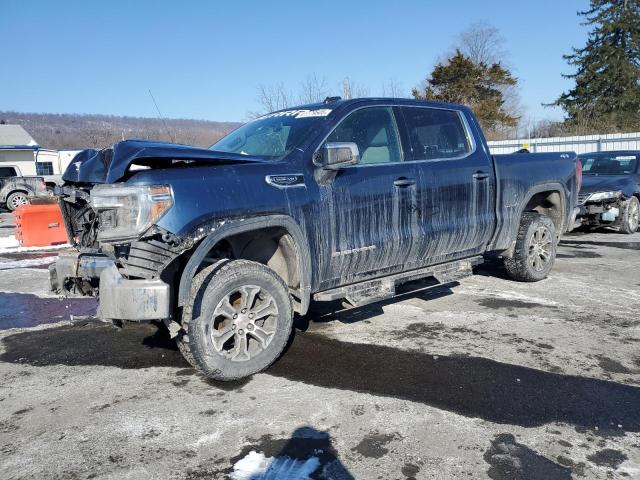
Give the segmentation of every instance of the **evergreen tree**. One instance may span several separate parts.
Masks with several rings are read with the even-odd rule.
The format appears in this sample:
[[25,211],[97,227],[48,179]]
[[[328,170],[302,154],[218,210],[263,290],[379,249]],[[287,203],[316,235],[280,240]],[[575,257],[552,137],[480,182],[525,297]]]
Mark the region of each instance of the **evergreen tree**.
[[563,56],[577,71],[573,74],[564,76],[575,80],[575,86],[570,90],[559,97],[554,104],[562,107],[567,114],[567,125],[575,127],[581,127],[586,130],[606,129],[624,131],[640,130],[640,0],[591,0],[590,9],[578,14],[586,18],[585,24],[594,27],[590,33],[585,47],[580,49],[573,48],[573,54]]
[[519,119],[505,111],[504,87],[516,85],[517,81],[500,63],[487,64],[474,62],[458,50],[445,62],[435,66],[423,89],[414,88],[412,92],[414,98],[463,104],[469,106],[473,111],[484,129],[491,131],[500,126],[515,126]]

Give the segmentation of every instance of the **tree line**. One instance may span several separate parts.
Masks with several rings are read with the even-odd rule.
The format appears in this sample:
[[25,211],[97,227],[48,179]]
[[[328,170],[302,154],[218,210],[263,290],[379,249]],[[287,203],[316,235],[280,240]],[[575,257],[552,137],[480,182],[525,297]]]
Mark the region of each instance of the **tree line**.
[[43,148],[63,149],[102,148],[124,139],[135,138],[167,141],[202,146],[208,146],[241,124],[237,122],[218,122],[201,120],[131,117],[123,116],[66,114],[22,113],[7,111],[0,111],[0,124],[20,124]]

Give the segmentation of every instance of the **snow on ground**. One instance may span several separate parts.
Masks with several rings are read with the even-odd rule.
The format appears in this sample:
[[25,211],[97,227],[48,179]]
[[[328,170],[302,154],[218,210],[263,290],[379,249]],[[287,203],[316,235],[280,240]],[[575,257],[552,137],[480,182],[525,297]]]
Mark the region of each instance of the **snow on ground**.
[[310,475],[319,467],[320,463],[319,459],[315,457],[308,458],[304,461],[285,457],[267,457],[262,453],[252,451],[233,465],[234,470],[230,477],[234,480],[305,480],[310,479]]
[[40,258],[27,259],[12,261],[0,262],[0,270],[6,270],[20,268],[31,267],[50,264],[57,260],[57,256],[48,256]]
[[17,239],[13,236],[8,236],[6,237],[0,237],[0,254],[5,253],[18,253],[34,251],[45,250],[54,250],[71,247],[69,244],[64,244],[52,246],[23,247],[22,247]]

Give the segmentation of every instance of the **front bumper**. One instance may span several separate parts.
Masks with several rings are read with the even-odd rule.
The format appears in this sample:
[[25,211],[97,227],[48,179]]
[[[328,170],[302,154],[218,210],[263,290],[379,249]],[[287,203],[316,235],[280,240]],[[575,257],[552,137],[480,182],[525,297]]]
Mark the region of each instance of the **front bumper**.
[[99,304],[97,315],[100,319],[137,321],[162,320],[170,318],[170,288],[168,284],[158,279],[127,279],[122,276],[112,258],[102,255],[89,255],[76,252],[69,252],[61,255],[52,270],[50,278],[52,290],[57,291],[61,290],[61,286],[67,284],[75,279],[84,281],[99,279]]

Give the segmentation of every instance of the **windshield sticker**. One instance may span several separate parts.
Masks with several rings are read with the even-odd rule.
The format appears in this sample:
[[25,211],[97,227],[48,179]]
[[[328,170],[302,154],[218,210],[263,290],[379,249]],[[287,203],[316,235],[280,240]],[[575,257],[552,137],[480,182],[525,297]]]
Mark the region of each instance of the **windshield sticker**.
[[324,117],[330,114],[332,110],[330,109],[318,109],[314,110],[303,109],[299,110],[287,110],[279,112],[271,113],[263,116],[259,118],[259,120],[264,119],[276,117],[290,117],[297,118],[320,117]]

